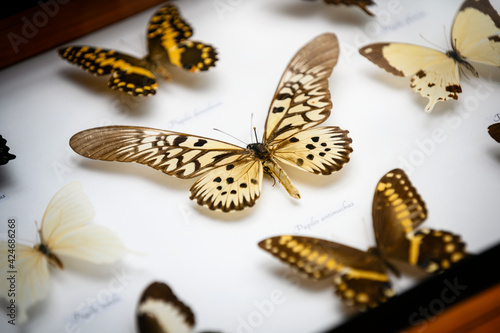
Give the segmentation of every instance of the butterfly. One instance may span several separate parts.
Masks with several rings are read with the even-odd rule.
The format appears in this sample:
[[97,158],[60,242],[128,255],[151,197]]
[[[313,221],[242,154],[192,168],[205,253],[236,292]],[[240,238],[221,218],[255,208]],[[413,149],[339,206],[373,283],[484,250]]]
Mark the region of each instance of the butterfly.
[[400,273],[390,261],[394,260],[411,264],[421,268],[428,272],[436,272],[446,269],[466,256],[465,245],[458,236],[446,231],[441,231],[424,228],[418,229],[428,216],[426,205],[403,170],[395,169],[384,175],[377,184],[373,200],[372,213],[376,245],[367,251],[363,251],[338,243],[318,238],[288,235],[277,236],[265,239],[258,244],[261,248],[286,263],[297,269],[308,277],[317,280],[333,277],[336,293],[347,305],[353,305],[361,310],[374,307],[390,298],[395,294],[389,279],[388,270],[392,271],[399,277]]
[[177,8],[172,4],[168,3],[159,9],[151,18],[147,29],[148,49],[149,53],[142,59],[110,49],[85,46],[71,46],[58,49],[58,54],[63,58],[78,65],[83,69],[96,76],[111,75],[107,85],[112,89],[116,89],[135,96],[144,96],[155,95],[158,85],[154,72],[158,72],[167,79],[171,77],[164,64],[168,63],[191,72],[206,71],[214,66],[218,59],[216,50],[212,46],[189,40],[193,33],[193,29],[180,15]]
[[11,160],[16,158],[16,156],[10,153],[9,152],[10,148],[7,146],[7,142],[0,134],[0,165],[4,165],[8,163]]
[[429,100],[424,111],[430,112],[438,101],[445,101],[449,99],[458,99],[458,94],[462,92],[459,80],[460,73],[465,74],[465,69],[472,73],[476,78],[480,75],[468,61],[472,61],[500,67],[500,17],[488,0],[467,0],[461,6],[454,20],[451,33],[451,45],[452,49],[444,53],[440,51],[418,45],[399,43],[376,43],[362,47],[359,52],[371,61],[388,72],[398,76],[411,76],[411,88]]
[[350,138],[347,131],[334,126],[324,127],[314,127],[327,119],[332,107],[328,85],[328,80],[340,54],[335,34],[328,33],[315,38],[300,50],[291,61],[282,76],[268,113],[262,142],[252,143],[245,148],[209,138],[157,129],[131,126],[111,126],[88,129],[74,135],[70,140],[70,145],[74,151],[85,157],[99,160],[142,163],[172,176],[185,179],[201,176],[190,189],[192,199],[212,210],[231,211],[253,206],[260,195],[264,173],[277,178],[293,198],[300,198],[300,194],[278,163],[283,163],[314,174],[328,175],[341,169],[349,160],[349,155],[352,151]]
[[167,284],[160,282],[153,282],[143,292],[139,301],[136,312],[139,331],[141,333],[168,333],[172,332],[187,333],[192,332],[195,325],[195,316],[190,307],[180,301]]
[[495,140],[500,143],[500,123],[497,123],[493,124],[488,127],[488,131],[491,137]]
[[371,16],[375,15],[365,7],[376,4],[371,0],[324,0],[325,3],[330,4],[338,5],[341,4],[349,6],[353,5],[357,6],[362,9],[365,13]]
[[[39,301],[47,297],[49,290],[49,265],[60,269],[64,269],[63,258],[71,258],[83,260],[95,264],[111,264],[125,255],[127,251],[122,242],[113,231],[103,226],[88,224],[94,215],[94,210],[90,201],[81,188],[81,184],[75,181],[68,184],[59,190],[50,201],[42,218],[39,243],[32,247],[17,243],[12,243],[10,236],[8,242],[0,242],[0,253],[4,259],[0,264],[0,271],[10,277],[14,276],[16,287],[15,296],[18,314],[17,319],[20,324],[27,320],[27,309]],[[0,280],[1,296],[7,297],[10,286],[10,280],[3,278]]]

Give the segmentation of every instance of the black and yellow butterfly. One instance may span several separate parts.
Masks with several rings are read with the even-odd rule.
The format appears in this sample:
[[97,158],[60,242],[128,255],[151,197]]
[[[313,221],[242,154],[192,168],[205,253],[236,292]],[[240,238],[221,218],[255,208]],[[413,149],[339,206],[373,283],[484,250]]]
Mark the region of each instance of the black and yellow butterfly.
[[491,137],[496,141],[500,143],[500,123],[497,123],[493,124],[488,127],[488,131]]
[[454,20],[451,33],[451,45],[452,49],[444,53],[440,51],[418,45],[399,43],[378,43],[365,46],[358,50],[361,54],[380,67],[397,76],[411,76],[411,88],[430,100],[425,109],[429,113],[438,101],[445,101],[449,99],[458,99],[458,93],[462,92],[459,79],[460,74],[466,69],[478,78],[478,73],[468,61],[472,61],[500,67],[500,17],[488,0],[467,0],[461,6]]
[[375,191],[372,208],[373,226],[376,242],[376,246],[364,251],[331,241],[309,237],[286,235],[269,238],[260,242],[259,246],[284,262],[289,264],[313,279],[333,278],[337,293],[347,304],[356,306],[360,310],[376,306],[394,295],[388,273],[389,269],[399,276],[399,271],[389,261],[394,260],[415,265],[429,272],[437,272],[445,269],[465,256],[465,245],[458,236],[449,232],[422,228],[417,229],[427,217],[427,207],[403,170],[395,169],[384,175],[378,183]]
[[142,163],[172,176],[185,179],[202,176],[191,188],[191,198],[212,210],[231,211],[253,206],[261,194],[263,173],[276,176],[291,196],[298,199],[300,194],[277,161],[311,173],[328,175],[341,169],[349,160],[352,140],[348,136],[348,132],[337,127],[314,127],[329,118],[332,106],[328,84],[328,80],[337,61],[339,52],[337,37],[330,33],[317,37],[301,49],[290,62],[282,77],[270,107],[265,125],[263,143],[251,143],[245,148],[209,138],[158,129],[130,126],[116,126],[100,127],[79,132],[70,139],[70,145],[79,155],[98,160]]
[[148,49],[149,53],[141,59],[114,50],[87,46],[70,46],[57,50],[60,56],[79,66],[90,73],[99,76],[112,74],[107,84],[110,88],[119,90],[135,96],[143,96],[154,95],[158,86],[157,80],[154,73],[158,72],[167,79],[171,77],[165,66],[167,63],[192,72],[205,71],[215,66],[217,59],[217,53],[213,47],[196,41],[189,40],[193,33],[192,28],[183,19],[174,5],[169,3],[159,9],[151,18],[147,29]]
[[140,298],[136,310],[138,329],[140,333],[179,333],[177,332],[187,333],[192,332],[195,325],[195,315],[189,306],[185,304],[174,294],[172,290],[167,284],[160,282],[153,282],[145,289]]

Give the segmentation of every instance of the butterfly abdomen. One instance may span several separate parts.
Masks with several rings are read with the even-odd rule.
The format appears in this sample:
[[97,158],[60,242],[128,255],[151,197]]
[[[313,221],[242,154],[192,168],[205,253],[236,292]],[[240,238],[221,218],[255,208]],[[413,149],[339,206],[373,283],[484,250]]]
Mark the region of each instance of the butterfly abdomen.
[[46,257],[48,262],[52,265],[61,269],[65,268],[62,262],[56,255],[52,253],[48,247],[45,244],[41,243],[35,246],[35,249],[40,252]]
[[[451,58],[459,65],[461,69],[465,68],[472,73],[475,77],[479,77],[478,73],[475,69],[466,59],[466,58],[461,55],[458,50],[454,49],[452,50],[448,51],[447,50],[446,55]],[[461,89],[459,85],[460,91],[461,93]]]
[[410,240],[415,245],[411,247],[409,257],[409,263],[418,265],[428,272],[438,272],[449,268],[451,264],[457,262],[466,256],[465,248],[465,244],[458,235],[455,235],[449,232],[429,229],[424,228],[416,232]]

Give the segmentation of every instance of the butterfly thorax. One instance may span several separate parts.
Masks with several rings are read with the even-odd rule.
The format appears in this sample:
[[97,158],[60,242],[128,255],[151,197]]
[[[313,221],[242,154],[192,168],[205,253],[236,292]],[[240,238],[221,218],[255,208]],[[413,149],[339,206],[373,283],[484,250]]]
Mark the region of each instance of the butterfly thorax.
[[267,146],[261,143],[252,143],[247,145],[247,149],[252,151],[253,155],[257,158],[263,161],[270,160],[271,158],[271,153],[268,149]]
[[478,73],[475,69],[466,59],[466,58],[462,56],[459,52],[459,51],[454,48],[453,49],[446,52],[446,55],[451,58],[459,65],[461,69],[465,68],[472,73],[475,77],[479,77]]
[[65,268],[64,267],[61,260],[54,254],[50,251],[50,250],[45,244],[42,243],[38,244],[33,248],[42,253],[46,257],[48,261],[52,266],[56,266],[61,269]]

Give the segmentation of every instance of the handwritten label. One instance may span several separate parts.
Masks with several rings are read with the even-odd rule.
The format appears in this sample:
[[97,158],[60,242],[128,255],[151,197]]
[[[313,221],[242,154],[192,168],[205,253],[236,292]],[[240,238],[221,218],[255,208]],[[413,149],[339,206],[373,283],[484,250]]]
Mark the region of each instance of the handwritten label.
[[202,115],[203,114],[208,112],[222,105],[222,101],[217,101],[219,102],[212,102],[200,108],[195,109],[190,112],[185,113],[182,118],[175,119],[171,120],[168,124],[168,128],[172,128],[179,125],[183,125],[184,123],[188,122],[193,119]]
[[298,224],[294,227],[294,233],[298,233],[302,232],[306,230],[309,231],[314,228],[326,222],[330,221],[334,219],[340,215],[351,209],[356,205],[350,200],[344,200],[343,202],[330,208],[319,214],[310,218],[306,223]]

